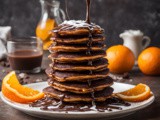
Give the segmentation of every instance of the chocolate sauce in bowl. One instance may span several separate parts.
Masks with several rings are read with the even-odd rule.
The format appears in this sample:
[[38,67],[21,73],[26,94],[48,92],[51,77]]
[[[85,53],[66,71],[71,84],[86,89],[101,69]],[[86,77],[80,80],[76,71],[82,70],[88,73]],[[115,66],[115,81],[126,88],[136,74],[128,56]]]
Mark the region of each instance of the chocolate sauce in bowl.
[[8,54],[8,58],[11,66],[13,70],[32,70],[37,67],[40,67],[41,65],[43,53],[39,51],[35,50],[19,50],[15,51],[11,53]]

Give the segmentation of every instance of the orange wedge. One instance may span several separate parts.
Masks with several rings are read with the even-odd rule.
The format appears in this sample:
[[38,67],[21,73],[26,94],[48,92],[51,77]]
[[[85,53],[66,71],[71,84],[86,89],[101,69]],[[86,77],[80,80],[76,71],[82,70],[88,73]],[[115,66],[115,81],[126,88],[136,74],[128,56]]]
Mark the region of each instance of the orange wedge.
[[48,50],[49,46],[53,43],[51,40],[49,41],[44,42],[43,46],[43,50]]
[[123,100],[131,102],[138,102],[143,101],[147,99],[151,96],[151,91],[149,87],[150,86],[148,86],[144,84],[140,84],[142,83],[139,84],[133,88],[123,92],[115,94],[117,95],[117,96]]
[[2,85],[2,92],[4,96],[13,101],[21,103],[26,103],[33,102],[37,100],[42,98],[44,95],[44,93],[42,93],[36,90],[26,87],[21,85],[18,80],[14,71],[11,72],[4,77]]

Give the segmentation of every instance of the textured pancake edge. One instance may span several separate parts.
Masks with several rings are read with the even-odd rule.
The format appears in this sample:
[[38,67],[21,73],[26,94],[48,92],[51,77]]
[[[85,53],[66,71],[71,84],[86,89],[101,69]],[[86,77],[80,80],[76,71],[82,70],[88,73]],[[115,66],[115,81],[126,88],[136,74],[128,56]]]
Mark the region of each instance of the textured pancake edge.
[[64,71],[83,71],[90,70],[95,71],[103,68],[107,68],[108,66],[108,64],[104,64],[104,65],[95,66],[81,67],[75,67],[67,68],[63,68],[53,67],[51,64],[50,67],[51,67],[55,70]]
[[[60,38],[54,38],[56,37],[50,39],[58,43],[63,43],[68,44],[66,43],[71,44],[78,44],[85,43],[90,39],[88,38],[79,38],[75,39],[77,38],[68,39]],[[103,35],[103,37],[99,38],[101,37],[97,38],[93,38],[92,41],[94,43],[102,41],[104,41],[106,39]]]
[[[56,46],[52,48],[49,48],[49,50],[51,53],[54,52],[74,52],[87,51],[88,49],[88,47],[67,47],[69,46],[66,47],[62,46],[64,47],[60,46]],[[91,47],[91,50],[94,51],[99,51],[104,49],[105,47],[106,46],[102,47]]]
[[71,58],[62,57],[58,58],[54,58],[49,55],[49,57],[47,57],[53,61],[56,60],[60,62],[69,62],[76,61],[74,62],[78,61],[76,62],[80,61],[78,62],[83,61],[96,60],[100,58],[105,57],[105,55],[100,55],[90,56],[80,57],[76,58],[78,57],[74,58],[73,57]]
[[105,75],[93,75],[95,76],[91,75],[86,75],[85,77],[83,76],[79,76],[67,78],[64,79],[64,78],[57,77],[53,75],[50,75],[48,76],[54,79],[55,79],[60,82],[73,81],[87,81],[89,79],[102,79],[107,77],[109,75],[107,74]]
[[60,91],[66,91],[75,93],[79,94],[83,94],[92,92],[93,90],[94,88],[94,91],[100,91],[107,87],[111,86],[112,85],[113,85],[113,83],[111,84],[96,86],[98,87],[93,87],[93,89],[92,88],[88,89],[84,88],[78,88],[78,86],[76,90],[74,87],[68,86],[66,89],[65,85],[58,84],[54,83],[55,84],[48,84],[51,86],[56,89]]

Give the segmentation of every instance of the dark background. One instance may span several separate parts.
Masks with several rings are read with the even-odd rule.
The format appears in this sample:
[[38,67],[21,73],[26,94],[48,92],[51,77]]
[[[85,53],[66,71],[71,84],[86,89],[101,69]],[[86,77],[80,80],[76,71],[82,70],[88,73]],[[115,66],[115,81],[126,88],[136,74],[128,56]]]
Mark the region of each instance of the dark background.
[[[160,0],[92,0],[91,13],[91,20],[105,29],[107,38],[106,44],[109,46],[117,44],[122,44],[122,40],[119,38],[119,34],[128,29],[139,29],[144,32],[144,34],[149,36],[152,40],[151,46],[159,46],[160,48]],[[41,7],[39,1],[40,0],[0,0],[0,26],[5,26],[7,25],[12,26],[12,35],[17,37],[21,37],[35,35],[35,29],[41,15]],[[72,20],[73,19],[85,19],[85,0],[68,0],[69,14]],[[61,6],[64,10],[64,0],[60,0],[61,2]]]

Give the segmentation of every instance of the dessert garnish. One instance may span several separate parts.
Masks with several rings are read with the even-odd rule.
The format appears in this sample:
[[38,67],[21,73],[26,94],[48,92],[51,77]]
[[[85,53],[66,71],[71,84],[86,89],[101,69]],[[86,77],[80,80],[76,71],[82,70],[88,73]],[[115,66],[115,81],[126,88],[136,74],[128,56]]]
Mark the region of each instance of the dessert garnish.
[[14,71],[11,72],[4,77],[2,85],[2,92],[4,96],[11,100],[15,102],[22,103],[28,103],[33,102],[44,97],[44,93],[38,91],[27,87],[21,85],[18,80]]
[[134,88],[124,91],[120,93],[117,93],[116,96],[118,96],[120,99],[131,102],[138,102],[143,101],[149,98],[152,94],[150,89],[149,86],[148,86],[145,84],[139,83],[141,84],[136,85]]

